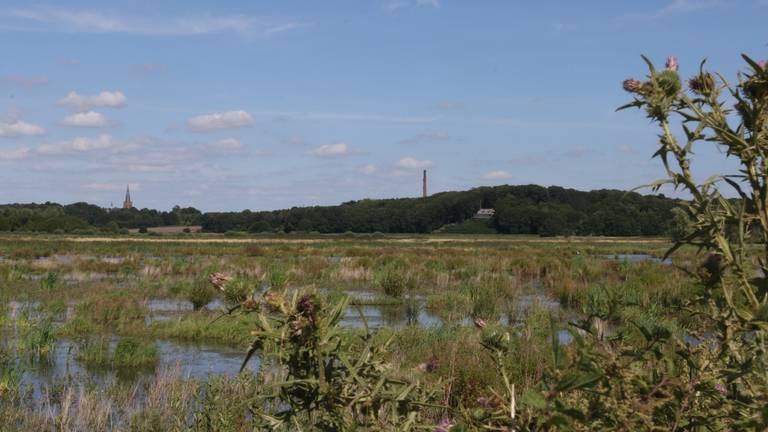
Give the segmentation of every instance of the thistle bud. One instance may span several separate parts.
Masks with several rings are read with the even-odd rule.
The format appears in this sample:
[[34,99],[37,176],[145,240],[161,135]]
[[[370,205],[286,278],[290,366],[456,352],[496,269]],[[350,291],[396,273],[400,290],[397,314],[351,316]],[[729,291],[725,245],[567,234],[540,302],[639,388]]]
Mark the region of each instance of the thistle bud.
[[313,324],[315,323],[316,319],[316,311],[317,309],[316,300],[314,296],[310,294],[306,294],[300,298],[296,305],[296,309],[298,313],[305,317]]
[[477,404],[481,407],[487,409],[497,409],[500,405],[499,399],[495,395],[490,397],[481,396],[476,399]]
[[669,55],[666,61],[666,69],[675,72],[679,71],[678,70],[678,61],[676,56],[672,55]]
[[726,264],[724,261],[723,255],[715,252],[711,252],[707,256],[703,263],[701,264],[698,274],[706,286],[713,286],[719,282],[726,268]]
[[443,417],[438,424],[434,430],[434,432],[448,432],[453,428],[454,424],[451,420],[451,419],[447,417]]
[[264,294],[264,300],[269,311],[275,313],[280,312],[284,312],[286,308],[285,299],[280,295],[270,291],[269,291]]
[[247,298],[243,303],[243,309],[248,310],[255,310],[258,308],[259,304],[256,300],[252,298]]
[[437,356],[433,354],[429,360],[426,364],[426,372],[430,373],[434,372],[438,369],[440,364],[439,360]]
[[688,82],[688,87],[695,93],[706,96],[710,94],[715,88],[715,82],[713,76],[709,73],[705,72],[691,78]]
[[640,81],[635,79],[627,79],[623,81],[623,89],[630,93],[640,93],[644,84]]
[[721,383],[717,383],[714,387],[716,391],[718,391],[722,396],[726,396],[727,394],[727,389],[725,385]]
[[221,291],[224,291],[224,285],[231,280],[231,277],[226,275],[222,273],[217,272],[210,275],[209,278],[209,282],[216,288]]

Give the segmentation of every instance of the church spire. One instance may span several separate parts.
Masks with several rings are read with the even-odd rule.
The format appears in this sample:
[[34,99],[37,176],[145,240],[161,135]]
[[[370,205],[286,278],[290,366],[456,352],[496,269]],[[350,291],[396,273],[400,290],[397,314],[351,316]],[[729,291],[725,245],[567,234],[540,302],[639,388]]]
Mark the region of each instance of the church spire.
[[126,209],[133,208],[133,204],[131,200],[129,186],[127,186],[126,191],[125,199],[123,204],[123,208]]

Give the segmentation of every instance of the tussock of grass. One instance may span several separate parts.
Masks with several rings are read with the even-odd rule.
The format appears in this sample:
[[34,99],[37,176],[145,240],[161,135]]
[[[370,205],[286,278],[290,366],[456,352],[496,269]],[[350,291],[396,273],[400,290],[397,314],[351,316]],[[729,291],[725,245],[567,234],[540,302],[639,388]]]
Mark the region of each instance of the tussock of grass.
[[159,353],[154,343],[128,337],[122,338],[113,347],[108,338],[101,337],[94,339],[87,339],[80,345],[77,359],[88,366],[99,367],[132,368],[155,366],[159,359]]

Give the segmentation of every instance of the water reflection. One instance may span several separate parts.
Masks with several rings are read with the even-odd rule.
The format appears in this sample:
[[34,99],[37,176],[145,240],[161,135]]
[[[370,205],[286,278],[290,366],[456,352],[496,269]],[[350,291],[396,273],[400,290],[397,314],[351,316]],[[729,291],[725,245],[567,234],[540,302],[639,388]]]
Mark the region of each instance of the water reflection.
[[668,265],[672,265],[672,259],[668,257],[664,259],[660,258],[647,254],[614,254],[612,255],[605,255],[604,257],[615,261],[631,263],[650,262]]
[[[153,379],[158,371],[167,370],[177,370],[182,378],[205,378],[211,375],[233,375],[237,374],[244,358],[244,352],[232,347],[215,346],[202,344],[183,344],[167,341],[155,341],[159,356],[159,361],[156,367],[142,368],[124,368],[88,367],[77,360],[78,346],[76,342],[70,339],[63,339],[56,343],[55,348],[48,361],[39,361],[23,366],[22,387],[29,390],[33,399],[39,400],[50,388],[65,385],[87,384],[107,387],[117,381],[124,381],[135,383]],[[246,367],[255,372],[260,368],[260,359],[254,356]],[[117,342],[118,338],[114,338],[111,343],[112,349]]]

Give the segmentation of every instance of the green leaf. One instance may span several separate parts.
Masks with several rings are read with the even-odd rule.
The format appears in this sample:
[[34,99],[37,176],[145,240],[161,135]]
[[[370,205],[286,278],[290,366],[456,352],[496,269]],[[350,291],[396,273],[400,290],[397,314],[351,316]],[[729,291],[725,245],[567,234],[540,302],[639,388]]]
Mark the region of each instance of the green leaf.
[[735,312],[738,316],[746,321],[751,321],[754,317],[753,313],[747,309],[742,307],[735,307],[734,310]]
[[763,69],[758,63],[753,60],[748,56],[746,54],[742,53],[741,55],[744,60],[756,71],[762,71]]
[[539,392],[532,389],[527,389],[523,394],[520,401],[522,404],[536,409],[543,409],[547,406],[546,400],[543,395]]
[[652,188],[653,189],[657,189],[661,186],[666,184],[670,184],[674,183],[671,180],[667,179],[661,179],[647,184],[641,185],[631,189],[631,190],[627,192],[635,192],[642,189]]
[[563,378],[558,384],[556,388],[559,391],[567,392],[573,390],[591,387],[604,377],[603,371],[595,370],[594,371],[583,373],[570,373],[563,377]]
[[652,62],[645,55],[641,55],[641,58],[645,61],[648,66],[649,70],[650,71],[653,76],[656,72],[655,68]]
[[634,101],[627,104],[621,106],[616,109],[616,111],[620,111],[629,108],[636,107],[640,107],[645,103],[637,99],[634,100]]

